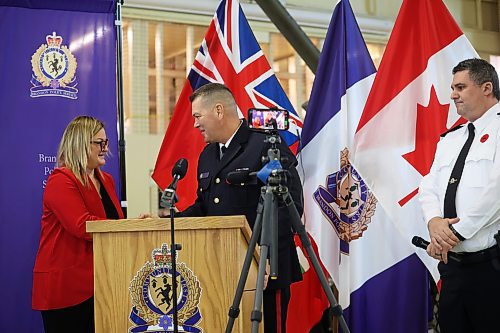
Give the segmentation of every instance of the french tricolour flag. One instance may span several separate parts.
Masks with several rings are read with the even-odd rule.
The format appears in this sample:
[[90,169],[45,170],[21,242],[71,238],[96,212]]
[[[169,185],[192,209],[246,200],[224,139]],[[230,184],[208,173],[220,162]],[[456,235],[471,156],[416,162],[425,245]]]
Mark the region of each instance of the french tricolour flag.
[[[428,312],[427,287],[427,273],[424,266],[414,254],[414,250],[389,216],[368,183],[351,163],[353,152],[353,139],[375,77],[375,69],[348,1],[340,0],[336,5],[322,52],[304,123],[298,169],[303,181],[305,206],[304,221],[307,229],[318,245],[321,260],[332,277],[339,292],[339,303],[346,309],[345,316],[351,332],[424,332],[427,327]],[[383,185],[390,189],[395,186],[392,181]],[[372,94],[384,94],[383,90],[372,90]],[[310,327],[302,326],[302,332]],[[410,47],[407,42],[401,47]],[[379,131],[386,131],[380,126]]]

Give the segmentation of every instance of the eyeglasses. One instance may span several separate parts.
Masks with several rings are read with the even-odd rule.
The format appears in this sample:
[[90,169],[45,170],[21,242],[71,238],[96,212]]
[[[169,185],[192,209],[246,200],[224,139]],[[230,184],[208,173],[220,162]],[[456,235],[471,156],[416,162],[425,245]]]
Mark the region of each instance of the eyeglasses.
[[98,144],[100,146],[100,150],[103,151],[107,148],[109,143],[109,139],[104,139],[106,140],[91,141],[91,143],[96,144]]

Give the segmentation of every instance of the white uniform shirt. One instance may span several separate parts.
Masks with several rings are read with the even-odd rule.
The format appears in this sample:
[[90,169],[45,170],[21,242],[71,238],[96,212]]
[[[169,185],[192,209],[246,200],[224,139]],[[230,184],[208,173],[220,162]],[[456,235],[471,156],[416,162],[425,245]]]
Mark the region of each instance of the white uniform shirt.
[[[466,158],[464,170],[456,193],[456,210],[460,221],[452,226],[467,240],[458,243],[452,250],[456,252],[476,252],[497,244],[493,236],[500,230],[500,114],[500,104],[496,104],[474,122],[475,130],[475,137],[469,152]],[[443,215],[445,193],[451,173],[459,154],[468,136],[468,129],[466,125],[454,131],[450,132],[438,142],[435,158],[429,174],[422,179],[419,191],[419,200],[422,207],[425,220],[427,224],[431,218]]]

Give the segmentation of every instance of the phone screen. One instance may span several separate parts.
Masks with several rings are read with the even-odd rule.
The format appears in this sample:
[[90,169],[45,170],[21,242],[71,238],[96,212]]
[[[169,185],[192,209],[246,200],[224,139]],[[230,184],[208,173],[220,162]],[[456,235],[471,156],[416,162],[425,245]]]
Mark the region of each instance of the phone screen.
[[289,127],[289,119],[287,110],[269,109],[250,109],[248,112],[248,121],[249,127],[256,129],[267,130],[271,130],[275,129],[280,130],[287,130]]

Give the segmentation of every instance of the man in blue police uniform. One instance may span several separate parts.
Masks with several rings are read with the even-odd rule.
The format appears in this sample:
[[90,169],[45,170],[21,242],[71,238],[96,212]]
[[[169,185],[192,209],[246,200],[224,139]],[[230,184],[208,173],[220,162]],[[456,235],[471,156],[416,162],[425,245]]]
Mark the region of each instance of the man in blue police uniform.
[[[245,168],[251,171],[258,171],[263,167],[262,156],[266,156],[270,145],[265,142],[266,134],[250,130],[245,120],[239,119],[236,102],[231,92],[225,85],[217,83],[209,83],[196,90],[190,97],[195,127],[200,130],[207,145],[200,155],[197,169],[198,181],[197,198],[194,204],[178,215],[183,216],[202,216],[245,215],[252,229],[256,216],[256,211],[260,196],[260,189],[264,184],[260,182],[243,186],[227,184],[226,179],[229,172]],[[290,219],[286,207],[280,207],[278,226],[278,279],[269,281],[263,295],[264,311],[264,324],[265,332],[285,332],[286,315],[290,294],[290,284],[301,279],[300,268],[294,243]],[[283,168],[290,172],[286,185],[300,215],[303,211],[302,188],[295,166],[298,162],[285,143],[278,144],[281,154]]]
[[443,333],[480,332],[498,332],[500,328],[498,320],[498,312],[500,297],[500,279],[499,246],[494,237],[500,229],[500,110],[499,104],[500,96],[498,75],[492,65],[481,59],[469,59],[461,62],[452,70],[453,76],[451,98],[455,103],[458,114],[468,120],[467,124],[453,128],[443,135],[438,145],[434,161],[429,174],[422,179],[419,198],[428,227],[431,242],[427,249],[428,254],[434,258],[440,260],[438,267],[442,280],[439,304],[439,324]]

